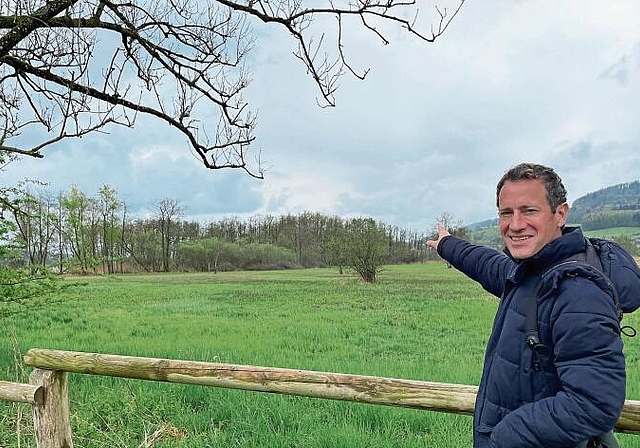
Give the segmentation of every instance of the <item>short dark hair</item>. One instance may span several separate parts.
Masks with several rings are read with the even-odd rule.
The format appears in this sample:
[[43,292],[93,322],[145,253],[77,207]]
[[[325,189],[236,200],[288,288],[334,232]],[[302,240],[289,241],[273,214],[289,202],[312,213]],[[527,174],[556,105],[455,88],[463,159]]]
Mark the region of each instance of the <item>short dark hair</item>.
[[509,169],[503,176],[498,183],[496,191],[496,204],[499,208],[499,195],[503,186],[506,181],[516,181],[532,179],[539,180],[544,183],[548,202],[554,212],[558,206],[566,202],[566,197],[567,193],[561,179],[555,171],[551,168],[543,165],[531,163],[521,163]]

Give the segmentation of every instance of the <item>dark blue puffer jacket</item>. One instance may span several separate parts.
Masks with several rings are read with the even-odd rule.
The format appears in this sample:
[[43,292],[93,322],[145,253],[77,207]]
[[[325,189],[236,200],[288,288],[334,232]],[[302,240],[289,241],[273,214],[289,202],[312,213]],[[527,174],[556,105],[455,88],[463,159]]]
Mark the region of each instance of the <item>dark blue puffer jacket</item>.
[[[473,245],[457,237],[449,236],[442,239],[438,247],[438,253],[455,267],[479,283],[489,292],[501,298],[486,351],[483,371],[474,414],[474,447],[524,448],[529,447],[570,447],[613,428],[621,412],[625,397],[625,366],[614,300],[593,282],[583,277],[568,278],[558,283],[557,288],[540,300],[538,307],[540,341],[552,348],[551,365],[543,371],[533,370],[531,350],[524,345],[525,303],[531,298],[539,277],[545,270],[568,257],[584,250],[584,237],[580,229],[571,228],[561,237],[551,242],[533,257],[519,262],[502,253],[486,247]],[[637,272],[630,272],[628,282],[640,293],[640,280]]]

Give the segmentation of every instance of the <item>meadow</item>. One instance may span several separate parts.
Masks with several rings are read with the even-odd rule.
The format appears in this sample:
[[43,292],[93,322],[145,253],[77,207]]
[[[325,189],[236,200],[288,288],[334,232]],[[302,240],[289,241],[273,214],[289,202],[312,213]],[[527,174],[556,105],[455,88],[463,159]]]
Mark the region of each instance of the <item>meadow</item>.
[[[441,263],[385,267],[376,284],[365,284],[355,276],[329,269],[201,274],[153,274],[65,279],[65,288],[52,296],[36,298],[30,304],[6,305],[0,332],[0,380],[27,381],[30,370],[20,360],[26,350],[37,347],[139,356],[258,365],[465,384],[478,384],[484,350],[498,302],[465,276]],[[75,447],[157,447],[471,447],[471,417],[381,406],[206,387],[70,374],[72,424]],[[0,447],[34,447],[29,406],[0,402]],[[640,341],[625,339],[628,368],[628,398],[640,399]],[[620,435],[623,447],[640,447],[640,436]],[[624,317],[626,321],[640,327],[640,313]]]

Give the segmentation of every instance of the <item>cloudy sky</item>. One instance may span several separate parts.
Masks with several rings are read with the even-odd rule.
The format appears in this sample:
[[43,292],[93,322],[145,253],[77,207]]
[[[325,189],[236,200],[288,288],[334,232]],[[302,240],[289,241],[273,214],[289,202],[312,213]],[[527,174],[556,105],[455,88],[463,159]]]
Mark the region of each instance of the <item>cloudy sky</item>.
[[[152,213],[154,203],[163,198],[177,199],[184,207],[185,216],[204,221],[230,216],[275,215],[311,211],[340,216],[371,216],[388,224],[419,231],[431,230],[438,215],[445,211],[468,223],[495,217],[494,184],[507,168],[524,160],[553,165],[564,179],[571,200],[604,187],[640,179],[640,4],[637,0],[595,1],[522,0],[468,1],[445,35],[432,45],[397,32],[391,32],[389,46],[356,33],[344,45],[355,66],[372,69],[365,81],[344,77],[336,96],[337,108],[323,109],[316,105],[317,90],[299,62],[291,56],[292,44],[283,33],[262,28],[252,58],[253,81],[248,96],[259,115],[256,146],[267,169],[265,180],[256,180],[239,171],[208,171],[192,156],[183,138],[162,124],[152,122],[133,130],[119,130],[65,143],[45,151],[45,159],[21,161],[10,166],[0,180],[6,185],[28,176],[47,182],[54,191],[67,190],[72,183],[92,196],[103,183],[115,188],[134,213]],[[422,11],[432,9],[431,0],[420,0]]]

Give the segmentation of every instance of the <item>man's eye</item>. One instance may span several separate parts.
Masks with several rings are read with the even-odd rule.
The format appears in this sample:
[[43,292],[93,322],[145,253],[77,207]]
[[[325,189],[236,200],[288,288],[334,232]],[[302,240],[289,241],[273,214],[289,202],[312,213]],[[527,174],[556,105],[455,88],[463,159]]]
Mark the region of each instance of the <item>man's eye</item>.
[[510,211],[500,211],[499,213],[499,217],[502,218],[507,218],[512,216],[512,212]]

